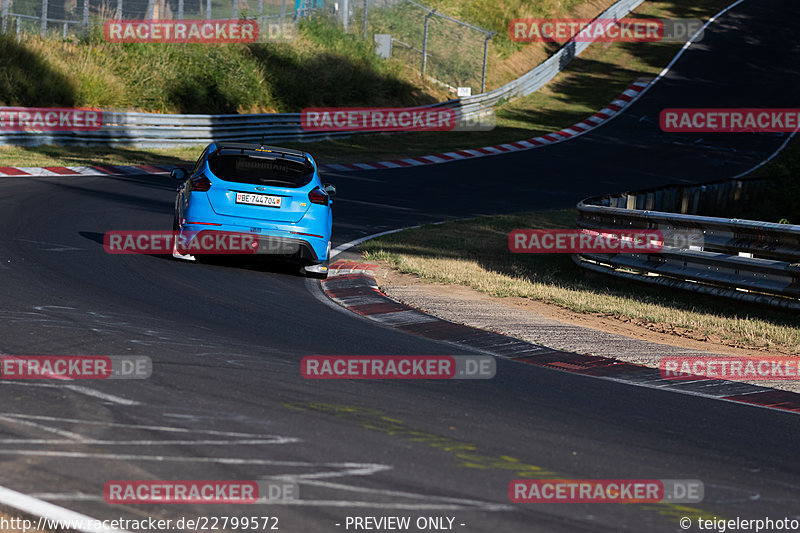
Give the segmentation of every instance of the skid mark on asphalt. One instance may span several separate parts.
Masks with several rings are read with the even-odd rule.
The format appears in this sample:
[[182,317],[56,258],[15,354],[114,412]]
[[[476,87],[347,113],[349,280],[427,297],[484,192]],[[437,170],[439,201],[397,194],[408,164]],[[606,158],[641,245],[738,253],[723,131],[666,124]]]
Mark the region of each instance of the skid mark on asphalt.
[[[112,314],[96,311],[71,307],[42,305],[33,307],[33,311],[25,310],[0,310],[0,320],[9,325],[34,325],[38,328],[48,328],[70,330],[79,330],[82,334],[89,330],[98,334],[126,335],[129,343],[140,346],[157,346],[162,349],[166,346],[171,347],[189,347],[194,350],[219,348],[220,343],[209,343],[207,339],[184,332],[179,333],[173,328],[165,327],[163,321],[156,320],[151,316],[133,316],[126,314]],[[228,342],[224,345],[226,349],[237,348]],[[245,344],[239,344],[246,351],[252,347]],[[269,347],[261,350],[270,351]]]
[[[550,471],[542,467],[525,463],[515,457],[504,455],[491,456],[482,454],[476,445],[433,433],[413,428],[379,410],[363,407],[313,402],[285,404],[290,408],[303,411],[309,411],[327,414],[343,419],[355,422],[367,429],[384,433],[394,437],[399,437],[439,449],[458,458],[461,462],[460,466],[468,468],[509,471],[511,476],[530,479],[574,479],[582,477]],[[672,520],[688,517],[693,519],[717,517],[723,518],[719,514],[695,507],[670,503],[645,504],[633,503],[628,504]]]
[[[241,457],[219,457],[62,450],[53,448],[79,445],[105,447],[150,447],[188,445],[195,446],[225,446],[245,450],[251,446],[298,444],[302,439],[287,436],[154,425],[146,425],[13,413],[0,415],[0,424],[20,427],[55,435],[54,438],[30,437],[0,438],[0,445],[19,445],[18,449],[0,449],[0,455],[24,457],[55,457],[66,460],[125,462],[133,465],[144,462],[195,465],[215,465],[267,467],[279,472],[259,476],[290,481],[337,493],[349,493],[372,496],[376,501],[329,498],[313,498],[275,501],[262,498],[257,504],[351,508],[366,508],[427,511],[432,510],[466,510],[497,511],[511,509],[508,505],[468,499],[362,487],[341,483],[333,483],[328,480],[355,476],[359,477],[370,476],[393,469],[393,466],[382,463],[291,461]],[[102,495],[83,492],[42,492],[34,495],[40,499],[55,501],[104,501]],[[87,437],[78,431],[82,426],[89,430],[93,428],[114,429],[119,440]],[[157,432],[164,434],[165,438],[129,439],[124,430]],[[69,425],[72,431],[63,429],[63,425]],[[392,501],[380,501],[391,496]],[[194,434],[200,438],[186,438]],[[31,449],[40,446],[48,449]]]

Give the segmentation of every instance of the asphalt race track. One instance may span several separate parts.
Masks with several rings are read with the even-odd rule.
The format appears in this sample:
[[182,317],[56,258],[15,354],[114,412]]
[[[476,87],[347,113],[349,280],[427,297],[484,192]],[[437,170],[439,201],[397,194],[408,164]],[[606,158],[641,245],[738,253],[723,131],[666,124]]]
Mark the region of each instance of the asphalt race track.
[[[444,344],[393,331],[326,304],[318,283],[277,267],[247,263],[191,264],[160,256],[105,254],[102,233],[122,229],[161,230],[170,228],[176,184],[166,176],[136,175],[119,177],[3,178],[0,184],[0,351],[5,354],[146,355],[154,361],[153,376],[146,380],[0,383],[0,460],[3,486],[96,518],[278,516],[280,532],[344,532],[347,516],[453,516],[455,532],[681,531],[677,521],[684,516],[799,518],[800,464],[794,445],[800,438],[800,418],[793,414],[615,383],[501,360],[493,380],[415,381],[307,381],[300,376],[299,358],[311,354],[469,355]],[[464,216],[570,206],[586,196],[671,183],[722,179],[747,171],[779,149],[785,134],[667,135],[658,130],[658,112],[665,107],[797,107],[800,47],[789,21],[800,19],[800,4],[794,0],[748,0],[710,27],[702,44],[691,47],[667,77],[617,119],[573,141],[531,151],[411,169],[327,174],[340,190],[335,202],[335,245],[381,230]],[[103,484],[112,479],[256,479],[277,475],[300,483],[300,500],[261,505],[108,505],[103,498]],[[697,504],[513,504],[508,497],[508,483],[515,478],[700,479],[706,487],[705,501]]]

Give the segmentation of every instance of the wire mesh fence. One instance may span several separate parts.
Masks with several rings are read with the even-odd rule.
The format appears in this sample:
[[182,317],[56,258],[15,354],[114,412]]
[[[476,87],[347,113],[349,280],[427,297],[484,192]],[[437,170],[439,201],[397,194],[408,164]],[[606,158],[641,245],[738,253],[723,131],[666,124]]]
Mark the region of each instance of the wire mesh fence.
[[389,49],[383,56],[398,59],[422,74],[451,88],[468,87],[474,92],[484,92],[485,86],[488,43],[494,34],[438,12],[412,0],[0,0],[0,19],[2,33],[30,34],[65,38],[86,33],[94,25],[102,25],[105,21],[219,20],[255,19],[259,24],[259,41],[277,40],[275,26],[293,26],[299,19],[315,15],[335,16],[341,23],[345,31],[359,38],[372,40],[375,35],[385,37]]
[[263,28],[261,34],[267,39],[270,35],[266,24],[288,24],[310,15],[323,4],[323,0],[0,0],[1,33],[31,33],[46,36],[61,36],[76,35],[86,32],[92,24],[110,20],[185,20],[208,19],[257,19]]
[[475,92],[484,92],[486,72],[488,44],[494,33],[448,16],[412,0],[338,0],[336,9],[346,31],[361,34],[363,38],[368,39],[375,35],[388,37],[390,44],[385,55],[397,58],[411,67],[419,70],[422,75],[431,77],[451,87],[469,87]]

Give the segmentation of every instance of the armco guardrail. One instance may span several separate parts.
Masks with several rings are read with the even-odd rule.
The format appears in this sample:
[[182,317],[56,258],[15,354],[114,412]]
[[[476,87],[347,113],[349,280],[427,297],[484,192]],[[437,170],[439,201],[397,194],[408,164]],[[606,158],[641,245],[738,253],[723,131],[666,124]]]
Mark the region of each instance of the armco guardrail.
[[684,248],[665,248],[658,254],[579,254],[572,257],[581,268],[629,279],[787,309],[800,310],[800,225],[782,224],[697,215],[706,205],[709,210],[720,212],[757,199],[768,185],[769,181],[740,179],[688,187],[676,186],[642,192],[587,199],[578,204],[578,227],[589,229],[647,229],[702,232],[701,245]]
[[[167,147],[227,140],[310,141],[339,136],[350,136],[355,132],[310,132],[302,130],[299,113],[235,115],[193,115],[111,112],[104,112],[103,128],[96,131],[80,132],[35,132],[3,133],[0,128],[0,144],[122,144],[143,147]],[[462,122],[477,122],[490,113],[498,102],[530,94],[542,87],[592,43],[572,40],[544,62],[521,77],[495,90],[474,96],[435,104],[427,107],[453,107],[457,118]],[[597,17],[605,19],[618,19],[624,17],[644,0],[620,0]]]
[[103,117],[103,127],[95,131],[20,132],[0,134],[0,144],[125,144],[143,147],[164,147],[184,145],[203,144],[216,140],[266,141],[287,140],[317,140],[339,135],[349,135],[349,132],[306,132],[301,128],[300,113],[281,114],[214,115],[164,114],[121,112],[104,112]]

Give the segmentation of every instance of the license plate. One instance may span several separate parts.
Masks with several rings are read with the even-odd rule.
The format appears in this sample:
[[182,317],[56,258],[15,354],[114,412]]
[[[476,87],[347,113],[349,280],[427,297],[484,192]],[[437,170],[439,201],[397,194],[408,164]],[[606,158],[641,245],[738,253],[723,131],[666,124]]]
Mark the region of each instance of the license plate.
[[240,204],[254,205],[281,208],[282,197],[268,195],[237,192],[236,195],[236,203]]

